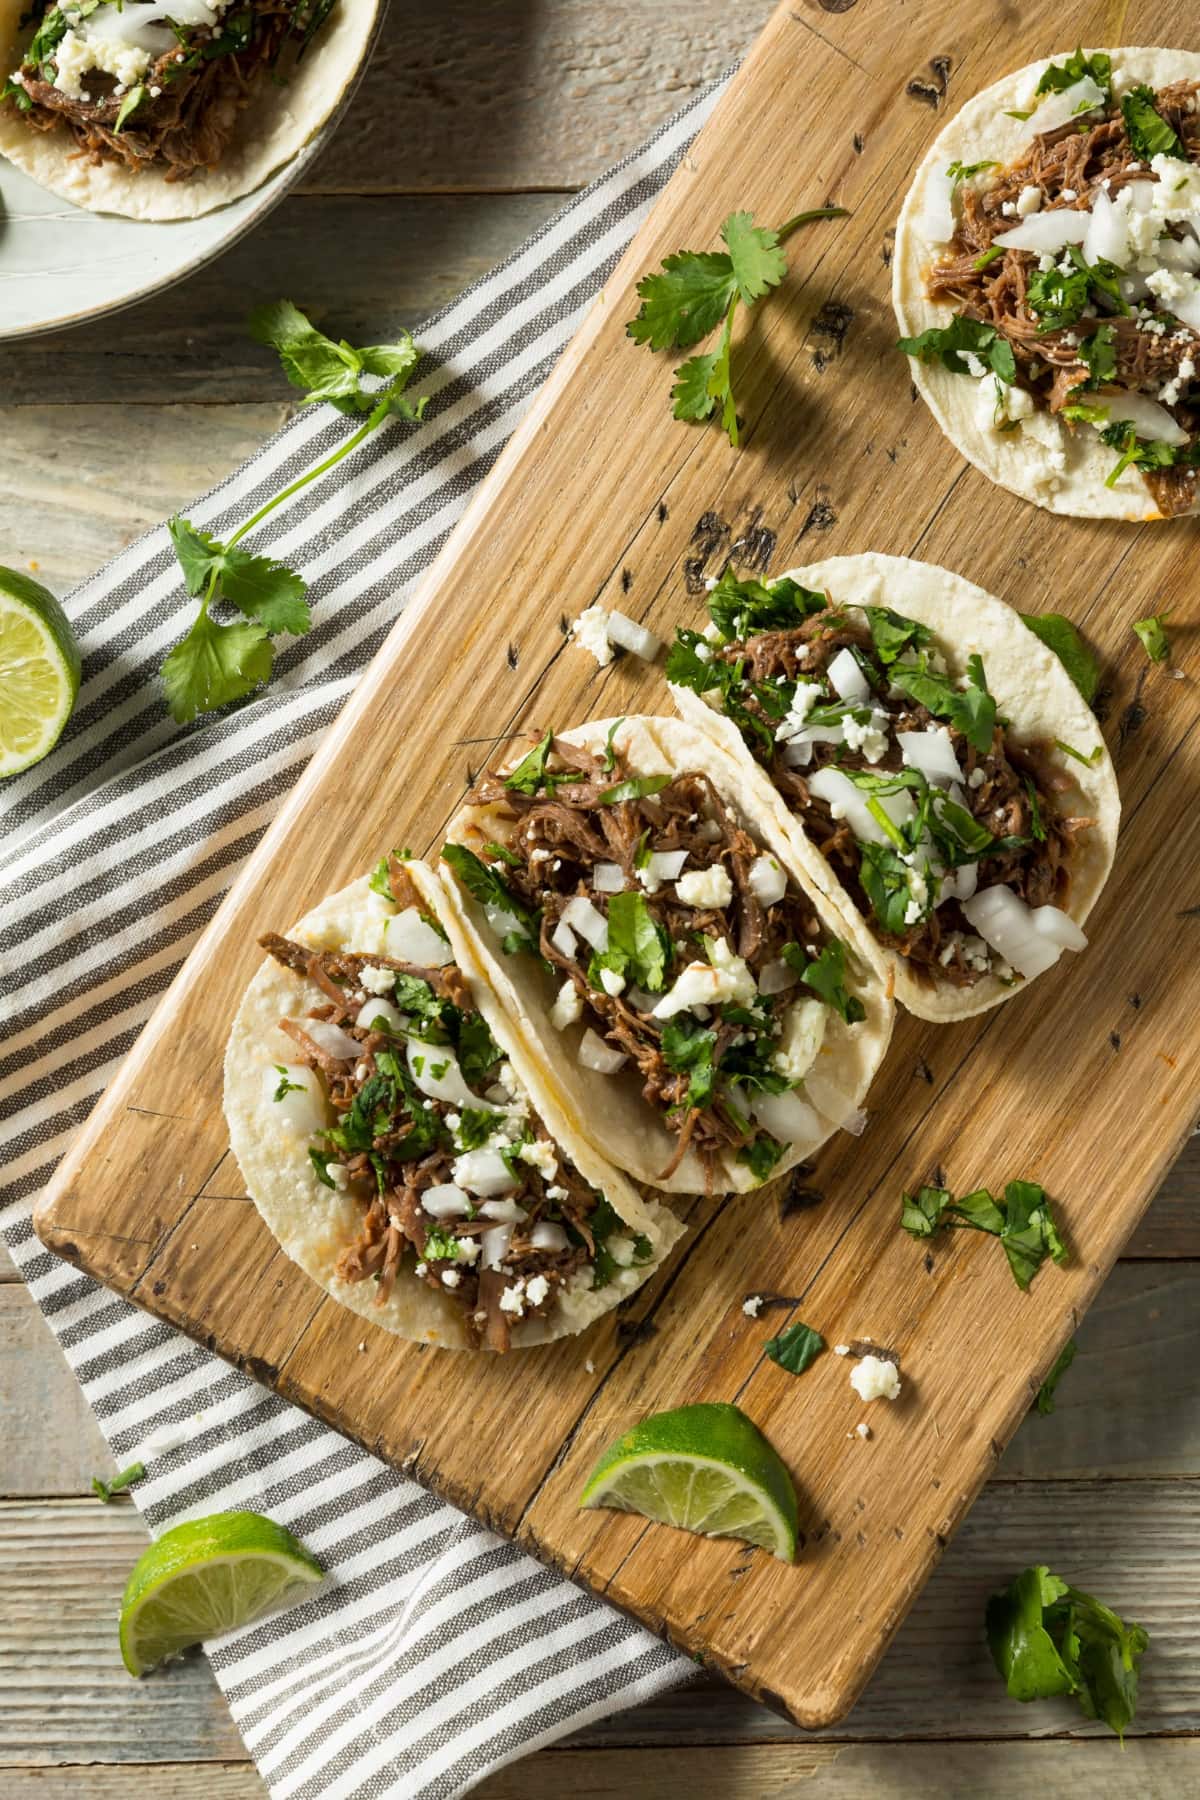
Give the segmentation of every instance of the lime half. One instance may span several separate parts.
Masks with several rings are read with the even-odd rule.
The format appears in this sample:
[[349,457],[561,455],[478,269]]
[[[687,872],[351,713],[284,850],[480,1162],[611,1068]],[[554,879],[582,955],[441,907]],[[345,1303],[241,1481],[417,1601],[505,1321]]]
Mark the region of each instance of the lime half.
[[121,1655],[130,1674],[138,1676],[196,1643],[250,1623],[267,1612],[298,1600],[307,1588],[323,1579],[323,1570],[293,1535],[261,1514],[242,1512],[218,1514],[187,1522],[167,1532],[140,1557],[131,1574],[122,1599],[120,1630]]
[[73,709],[79,686],[82,661],[66,615],[52,592],[22,573],[0,566],[0,778],[12,775],[41,760],[57,742]]
[[736,1537],[768,1550],[783,1561],[794,1562],[797,1548],[797,1502],[786,1465],[749,1418],[729,1403],[701,1403],[652,1415],[615,1442],[598,1461],[581,1496],[582,1507],[620,1509],[707,1536]]

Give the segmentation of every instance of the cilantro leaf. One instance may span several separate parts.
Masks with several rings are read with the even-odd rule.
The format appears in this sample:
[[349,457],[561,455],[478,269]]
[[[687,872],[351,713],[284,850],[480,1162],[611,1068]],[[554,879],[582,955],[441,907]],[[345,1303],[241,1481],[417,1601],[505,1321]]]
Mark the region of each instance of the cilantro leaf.
[[626,721],[623,715],[613,721],[606,736],[605,748],[601,765],[604,773],[612,773],[616,763],[616,755],[614,745],[614,741],[617,730]]
[[876,653],[884,667],[889,668],[905,651],[922,648],[929,643],[931,636],[929,628],[881,606],[867,606],[862,609],[866,617]]
[[863,1004],[857,997],[850,994],[845,984],[845,945],[838,939],[831,937],[815,959],[809,959],[798,943],[786,943],[781,953],[782,959],[799,974],[801,982],[810,988],[848,1024],[860,1023],[866,1016]]
[[1078,1346],[1073,1338],[1064,1347],[1039,1388],[1034,1404],[1038,1413],[1044,1416],[1051,1414],[1055,1406],[1055,1393],[1059,1382],[1075,1358]]
[[1058,1233],[1043,1189],[1035,1183],[1008,1182],[1005,1191],[1004,1224],[999,1236],[1018,1286],[1025,1291],[1048,1254],[1056,1264],[1067,1261],[1067,1251]]
[[287,633],[298,636],[306,634],[311,626],[311,614],[303,598],[307,587],[302,578],[289,568],[269,557],[254,556],[237,548],[229,548],[223,552],[219,577],[221,595],[272,634]]
[[328,1189],[336,1191],[336,1185],[328,1173],[328,1164],[335,1159],[332,1152],[315,1148],[310,1148],[308,1154],[313,1168],[320,1183]]
[[[402,333],[397,343],[371,346],[359,352],[344,340],[335,342],[313,326],[304,314],[289,301],[284,300],[259,307],[250,316],[247,329],[255,340],[276,350],[289,383],[305,391],[305,404],[327,400],[344,412],[371,412],[381,400],[380,393],[363,391],[360,377],[366,373],[392,378],[387,398],[398,397],[420,356],[409,333]],[[420,406],[407,401],[405,409],[409,416],[419,416]]]
[[1103,443],[1122,452],[1120,458],[1106,479],[1106,486],[1112,488],[1127,468],[1154,469],[1200,464],[1200,438],[1182,446],[1142,439],[1127,421],[1115,420],[1099,432]]
[[1081,47],[1077,48],[1062,64],[1050,64],[1043,73],[1035,90],[1037,96],[1050,92],[1061,92],[1073,86],[1088,76],[1107,94],[1111,87],[1111,58],[1107,53],[1097,52],[1085,57]]
[[940,360],[952,373],[969,374],[970,370],[964,354],[970,353],[984,361],[1002,382],[1011,385],[1016,379],[1016,363],[1011,344],[991,325],[956,315],[948,326],[930,328],[917,336],[898,340],[897,347],[909,355],[926,362]]
[[804,587],[789,577],[780,578],[768,585],[751,578],[739,579],[731,567],[727,567],[706,599],[710,616],[725,639],[742,640],[768,631],[796,629],[808,616],[827,607],[828,597]]
[[368,884],[371,891],[389,900],[395,901],[391,883],[391,866],[393,859],[403,860],[403,853],[395,848],[381,858],[370,876]]
[[257,624],[238,622],[221,625],[205,610],[199,614],[187,636],[167,655],[160,672],[172,715],[180,723],[189,723],[198,713],[210,711],[244,697],[270,678],[274,654],[266,630]]
[[1052,1574],[1045,1564],[1024,1569],[1007,1588],[989,1598],[986,1610],[986,1630],[991,1655],[1011,1697],[1023,1702],[1060,1695],[1074,1695],[1086,1717],[1099,1719],[1121,1738],[1135,1716],[1141,1659],[1150,1643],[1143,1626],[1126,1622],[1108,1606]]
[[707,1106],[712,1098],[716,1074],[712,1058],[717,1039],[717,1032],[707,1029],[689,1013],[682,1013],[664,1022],[661,1045],[664,1060],[673,1072],[690,1072],[689,1089],[684,1103],[689,1109]]
[[111,128],[114,134],[120,133],[125,124],[141,104],[146,94],[145,86],[138,84],[128,90],[122,100],[115,120]]
[[677,383],[672,389],[673,416],[683,420],[704,420],[721,404],[722,424],[732,446],[736,448],[739,440],[736,407],[732,386],[731,365],[732,328],[738,298],[735,294],[728,307],[720,343],[716,352],[693,356],[676,370]]
[[901,1227],[910,1235],[916,1238],[927,1238],[932,1236],[943,1221],[943,1215],[953,1199],[948,1189],[932,1186],[922,1186],[914,1196],[904,1192],[901,1197]]
[[974,658],[968,665],[968,686],[964,689],[957,688],[948,677],[929,668],[925,658],[916,664],[894,663],[890,671],[892,684],[924,706],[934,717],[943,719],[962,732],[972,746],[980,753],[986,753],[991,747],[996,717],[996,703],[982,684],[982,665]]
[[651,994],[662,990],[671,946],[664,929],[657,923],[642,893],[632,889],[610,896],[608,909],[609,949],[621,957],[635,984]]
[[961,182],[998,165],[995,160],[982,160],[967,165],[956,159],[949,164],[946,173],[951,178],[952,186],[957,187]]
[[285,1065],[272,1065],[280,1078],[272,1097],[275,1103],[280,1103],[289,1092],[304,1092],[304,1084],[290,1081]]
[[495,1135],[501,1122],[501,1116],[490,1110],[466,1107],[460,1112],[460,1123],[455,1135],[460,1150],[465,1151],[481,1147]]
[[506,779],[504,785],[507,790],[534,796],[546,780],[546,767],[553,743],[553,731],[549,729],[538,744],[517,765]]
[[1093,333],[1082,340],[1079,346],[1079,353],[1089,372],[1086,389],[1095,390],[1114,382],[1117,371],[1115,328],[1110,324],[1103,324]]
[[476,1087],[502,1059],[503,1053],[482,1014],[472,1011],[461,1014],[457,1038],[457,1050],[459,1064],[468,1086]]
[[669,773],[656,775],[630,778],[600,792],[597,798],[599,804],[612,805],[631,800],[638,800],[654,795],[670,784],[672,777]]
[[763,1347],[767,1356],[792,1374],[799,1375],[805,1372],[825,1348],[825,1340],[819,1332],[797,1320],[787,1327],[777,1336],[766,1341]]
[[1061,614],[1051,612],[1044,615],[1020,614],[1024,623],[1059,659],[1081,695],[1089,705],[1093,702],[1099,685],[1099,667],[1096,659],[1073,624]]
[[1090,283],[1087,269],[1076,267],[1066,274],[1056,264],[1046,271],[1037,270],[1028,278],[1027,301],[1030,311],[1038,318],[1038,333],[1042,334],[1072,326],[1080,319],[1089,301]]
[[[523,929],[520,941],[512,944],[512,948],[537,952],[540,916],[529,909],[515,896],[495,870],[464,846],[448,843],[443,846],[442,857],[468,892],[485,907],[494,908],[515,918]],[[506,953],[510,950],[510,941],[506,939],[504,945]]]
[[858,847],[860,858],[859,878],[876,917],[884,931],[900,936],[906,928],[906,913],[912,896],[910,886],[911,869],[892,846],[859,841]]
[[759,1183],[767,1179],[784,1153],[787,1147],[765,1133],[761,1133],[751,1142],[738,1151],[737,1161],[750,1168]]
[[363,368],[369,373],[384,377],[406,376],[411,373],[419,359],[420,353],[409,333],[403,331],[397,343],[365,347],[359,353]]
[[1171,654],[1170,642],[1163,622],[1168,615],[1165,611],[1134,622],[1132,628],[1151,661],[1162,663],[1169,661]]
[[1121,98],[1121,111],[1134,155],[1148,164],[1156,154],[1187,160],[1187,151],[1174,129],[1155,108],[1155,92],[1148,86],[1138,85]]
[[775,230],[755,226],[751,212],[739,211],[730,214],[722,224],[721,235],[728,247],[733,274],[739,296],[745,305],[749,306],[782,281],[788,267]]
[[661,273],[646,276],[638,283],[636,291],[643,302],[638,314],[626,327],[627,333],[636,343],[646,344],[653,350],[688,348],[710,334],[723,319],[737,288],[731,256],[726,253],[702,252],[680,252],[664,259]]

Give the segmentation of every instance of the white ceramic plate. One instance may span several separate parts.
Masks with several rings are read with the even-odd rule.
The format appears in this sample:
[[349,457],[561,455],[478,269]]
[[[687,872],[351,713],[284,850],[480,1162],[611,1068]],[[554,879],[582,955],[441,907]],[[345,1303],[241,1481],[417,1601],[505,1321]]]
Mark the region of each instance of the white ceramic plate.
[[268,214],[324,148],[352,97],[376,41],[386,7],[381,5],[357,72],[334,115],[288,164],[257,189],[224,207],[194,219],[164,222],[142,221],[79,209],[38,185],[0,156],[0,342],[62,329],[133,304],[180,281],[223,252]]

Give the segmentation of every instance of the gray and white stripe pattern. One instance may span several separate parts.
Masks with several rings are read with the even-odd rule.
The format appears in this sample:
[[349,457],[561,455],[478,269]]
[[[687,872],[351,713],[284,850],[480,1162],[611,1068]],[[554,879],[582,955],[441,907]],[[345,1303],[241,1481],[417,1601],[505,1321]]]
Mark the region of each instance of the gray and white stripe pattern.
[[[689,1661],[295,1408],[42,1250],[31,1229],[30,1205],[114,1070],[518,421],[712,106],[718,83],[417,333],[426,356],[415,380],[433,399],[420,429],[389,428],[263,524],[252,545],[298,565],[309,583],[316,625],[281,656],[270,690],[231,716],[179,729],[165,715],[155,671],[190,615],[164,527],[150,532],[71,596],[68,606],[85,658],[77,713],[53,756],[0,791],[0,1158],[0,1219],[7,1244],[81,1383],[119,1461],[145,1450],[149,1473],[135,1497],[154,1531],[215,1509],[255,1508],[291,1527],[321,1559],[331,1577],[306,1605],[215,1643],[209,1655],[248,1746],[278,1800],[459,1795],[500,1764],[687,1678]],[[193,521],[220,535],[343,440],[348,424],[326,408],[304,410],[251,460],[189,509]]]

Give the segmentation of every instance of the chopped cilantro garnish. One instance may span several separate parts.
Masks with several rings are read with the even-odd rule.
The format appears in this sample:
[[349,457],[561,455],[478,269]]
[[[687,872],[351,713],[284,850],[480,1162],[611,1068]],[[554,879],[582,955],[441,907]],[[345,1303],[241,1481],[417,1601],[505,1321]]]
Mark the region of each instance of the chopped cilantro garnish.
[[968,352],[983,361],[999,380],[1010,385],[1015,382],[1017,373],[1015,358],[1011,344],[994,326],[957,314],[947,326],[930,328],[917,336],[898,340],[897,347],[909,355],[926,362],[940,360],[951,373],[967,374],[971,372],[965,357]]
[[947,169],[947,175],[951,178],[952,186],[957,187],[961,182],[989,169],[999,166],[995,160],[982,160],[967,165],[956,159],[950,163]]
[[904,652],[920,649],[929,643],[932,634],[925,625],[904,617],[885,607],[867,606],[862,609],[866,617],[877,656],[885,668],[889,668]]
[[664,1023],[661,1045],[664,1061],[673,1072],[689,1072],[690,1082],[684,1105],[688,1108],[706,1107],[712,1099],[716,1074],[712,1058],[718,1035],[714,1031],[706,1029],[690,1013],[682,1012]]
[[1035,90],[1037,97],[1049,92],[1059,92],[1071,88],[1087,76],[1107,95],[1111,88],[1111,57],[1106,53],[1097,51],[1086,57],[1079,46],[1076,50],[1061,64],[1050,64],[1043,73]]
[[1076,1356],[1078,1346],[1072,1338],[1066,1344],[1039,1388],[1034,1404],[1037,1412],[1044,1416],[1052,1413],[1055,1408],[1055,1395],[1058,1384]]
[[625,716],[623,715],[613,721],[606,736],[605,749],[601,765],[604,773],[611,773],[615,767],[616,759],[614,744],[615,735],[620,726],[625,722]]
[[1126,1622],[1112,1609],[1051,1573],[1045,1564],[1026,1568],[1009,1586],[989,1599],[986,1610],[986,1632],[993,1660],[1012,1698],[1024,1702],[1061,1695],[1074,1695],[1086,1717],[1100,1720],[1122,1739],[1136,1713],[1140,1661],[1150,1641],[1142,1626]]
[[1139,84],[1121,98],[1121,110],[1134,156],[1149,164],[1155,155],[1163,155],[1187,161],[1187,150],[1173,128],[1155,108],[1156,95],[1150,87]]
[[424,1261],[457,1261],[458,1251],[458,1240],[455,1234],[435,1228],[427,1233],[422,1254]]
[[280,1078],[273,1095],[273,1102],[280,1103],[289,1092],[304,1092],[304,1084],[291,1081],[288,1075],[287,1068],[283,1065],[272,1065]]
[[466,1151],[481,1147],[497,1132],[502,1121],[498,1114],[489,1110],[464,1107],[460,1115],[460,1124],[455,1134],[459,1150]]
[[538,954],[540,914],[531,911],[513,894],[498,873],[463,845],[448,843],[443,846],[442,857],[468,892],[485,907],[495,909],[514,918],[520,929],[509,932],[502,942],[507,955],[519,950]]
[[1169,661],[1171,653],[1170,643],[1164,623],[1170,609],[1166,611],[1134,622],[1132,628],[1151,661],[1163,663]]
[[548,730],[538,744],[519,762],[506,779],[504,785],[507,790],[533,796],[544,786],[553,792],[554,778],[547,776],[546,765],[553,746],[554,731]]
[[335,1190],[336,1185],[328,1173],[328,1164],[335,1159],[332,1152],[315,1148],[310,1148],[308,1154],[313,1168],[320,1183],[329,1189]]
[[1121,452],[1119,459],[1106,479],[1106,486],[1112,488],[1127,468],[1156,469],[1200,464],[1200,439],[1184,445],[1170,445],[1160,441],[1150,441],[1139,438],[1132,424],[1117,419],[1100,432],[1101,439],[1107,445]]
[[795,629],[808,617],[826,607],[829,596],[806,588],[789,577],[783,577],[767,585],[752,578],[738,579],[729,566],[708,595],[707,602],[711,618],[725,640],[743,640],[767,631]]
[[1099,685],[1099,667],[1096,659],[1073,624],[1060,613],[1034,615],[1022,613],[1021,617],[1026,626],[1057,656],[1083,698],[1090,705],[1094,699]]
[[1025,1291],[1047,1257],[1060,1264],[1067,1260],[1067,1250],[1057,1230],[1044,1190],[1035,1183],[1016,1181],[1007,1183],[1002,1203],[983,1188],[956,1200],[945,1188],[922,1187],[914,1197],[906,1193],[901,1196],[901,1227],[914,1237],[927,1238],[940,1228],[957,1226],[981,1231],[999,1238],[1018,1286]]
[[643,894],[633,889],[610,896],[608,908],[609,955],[620,960],[620,972],[625,974],[639,987],[650,993],[662,991],[671,953],[671,945],[665,929],[655,919]]
[[763,1347],[767,1356],[792,1374],[799,1375],[806,1371],[825,1348],[825,1340],[819,1332],[797,1320],[777,1336],[766,1341]]
[[631,800],[639,800],[658,793],[674,779],[669,773],[649,776],[630,778],[600,792],[597,798],[599,804],[612,805]]
[[781,953],[782,958],[799,976],[802,983],[810,988],[848,1024],[860,1023],[865,1017],[865,1009],[858,997],[850,994],[845,984],[845,946],[838,938],[830,938],[816,958],[810,958],[798,943],[786,943]]
[[760,1133],[753,1141],[738,1151],[737,1162],[749,1167],[759,1182],[766,1181],[788,1147],[764,1133]]

